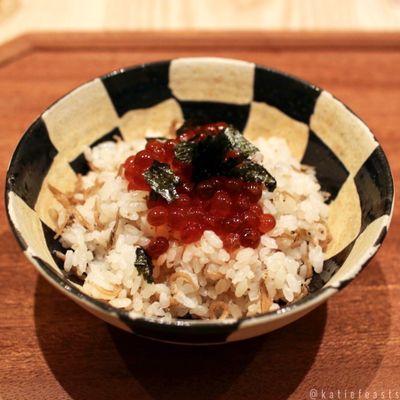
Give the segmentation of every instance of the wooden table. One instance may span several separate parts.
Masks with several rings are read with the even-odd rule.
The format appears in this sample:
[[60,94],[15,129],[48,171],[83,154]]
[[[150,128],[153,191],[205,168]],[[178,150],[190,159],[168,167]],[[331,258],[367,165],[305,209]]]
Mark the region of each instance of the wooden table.
[[281,30],[314,31],[348,30],[353,31],[400,31],[400,0],[216,0],[70,0],[66,1],[44,0],[0,0],[0,44],[27,32],[78,30],[85,31],[150,30],[238,30],[277,31]]
[[[217,347],[197,348],[166,345],[140,339],[109,326],[92,316],[61,295],[41,278],[23,256],[10,230],[2,207],[0,214],[1,225],[0,282],[0,399],[194,399],[309,399],[310,389],[342,391],[342,398],[352,390],[366,392],[385,392],[387,399],[390,391],[400,393],[400,256],[399,215],[395,213],[391,229],[381,251],[357,279],[327,303],[296,323],[265,336],[244,342]],[[387,153],[397,183],[399,177],[400,131],[400,35],[356,36],[347,38],[343,35],[307,36],[248,34],[208,34],[204,40],[191,34],[160,34],[70,35],[30,35],[0,49],[0,127],[1,137],[0,158],[3,190],[5,171],[14,148],[27,126],[46,106],[74,87],[93,77],[122,66],[178,56],[209,55],[240,58],[278,68],[309,80],[333,92],[363,118],[375,133]]]

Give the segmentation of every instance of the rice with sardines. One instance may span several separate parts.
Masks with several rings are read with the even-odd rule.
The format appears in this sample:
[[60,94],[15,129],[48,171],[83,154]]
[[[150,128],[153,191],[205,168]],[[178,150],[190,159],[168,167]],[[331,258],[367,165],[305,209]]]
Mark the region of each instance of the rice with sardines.
[[[84,154],[91,170],[85,175],[79,176],[75,191],[71,193],[62,193],[53,187],[49,187],[63,208],[56,216],[60,242],[66,250],[65,254],[58,254],[64,261],[65,272],[83,279],[82,291],[117,308],[126,310],[132,316],[157,317],[168,321],[175,318],[218,319],[241,318],[279,309],[284,304],[292,303],[306,295],[312,274],[322,272],[324,253],[329,235],[327,228],[328,208],[325,202],[328,195],[322,192],[313,168],[300,164],[292,155],[285,139],[274,137],[268,139],[260,138],[252,142],[257,148],[248,159],[262,166],[276,179],[276,189],[270,190],[264,186],[256,205],[260,211],[274,221],[268,229],[257,231],[255,245],[243,246],[243,241],[231,245],[242,233],[228,233],[202,225],[197,241],[183,240],[172,221],[155,226],[149,223],[149,199],[153,194],[132,185],[127,176],[125,161],[146,147],[146,139],[128,142],[121,140],[103,142],[93,148],[86,148]],[[168,247],[161,253],[147,251],[159,237],[167,239]],[[208,218],[213,215],[213,209],[208,208],[204,215]],[[237,215],[242,222],[245,218],[246,210]],[[225,246],[227,235],[234,241]]]

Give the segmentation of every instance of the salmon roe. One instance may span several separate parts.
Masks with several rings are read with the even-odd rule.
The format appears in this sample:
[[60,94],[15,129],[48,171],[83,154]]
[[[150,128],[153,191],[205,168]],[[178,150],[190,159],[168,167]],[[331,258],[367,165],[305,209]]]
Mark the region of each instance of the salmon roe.
[[[226,128],[227,124],[222,122],[185,130],[177,139],[169,140],[148,140],[145,149],[128,158],[123,165],[124,169],[124,175],[128,182],[128,190],[144,190],[150,192],[147,202],[148,211],[147,216],[148,223],[155,227],[165,226],[172,230],[172,236],[180,239],[182,243],[188,244],[199,240],[205,230],[212,230],[222,239],[225,250],[232,252],[241,246],[255,248],[259,245],[261,235],[271,231],[275,226],[276,222],[273,215],[264,213],[259,203],[263,188],[261,183],[253,182],[245,182],[239,179],[224,177],[214,177],[194,184],[191,179],[191,164],[180,163],[174,157],[174,148],[178,142],[190,140],[200,140],[208,135],[216,134]],[[151,190],[143,174],[152,164],[154,160],[168,164],[180,180],[177,190],[179,197],[175,200],[169,203]],[[147,247],[148,254],[154,259],[169,250],[168,239],[160,236],[152,239]]]
[[167,251],[169,246],[168,239],[164,237],[154,237],[156,238],[152,238],[146,249],[147,252],[150,257],[155,258],[159,257],[161,255]]

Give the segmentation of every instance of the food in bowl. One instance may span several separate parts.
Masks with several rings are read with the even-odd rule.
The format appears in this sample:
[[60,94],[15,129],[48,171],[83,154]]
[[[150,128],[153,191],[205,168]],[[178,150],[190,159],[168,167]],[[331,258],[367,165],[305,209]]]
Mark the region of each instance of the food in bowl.
[[313,273],[322,272],[325,249],[329,241],[327,193],[322,192],[313,168],[299,163],[291,154],[288,145],[283,138],[258,139],[252,143],[231,125],[221,122],[205,124],[186,123],[175,131],[174,138],[161,137],[154,132],[146,139],[127,142],[118,137],[84,151],[90,170],[86,175],[79,175],[75,191],[65,194],[50,185],[50,189],[64,208],[60,211],[52,210],[58,226],[57,236],[66,252],[55,252],[63,261],[65,271],[83,280],[82,290],[87,294],[128,312],[133,316],[158,317],[167,320],[175,318],[208,319],[236,319],[276,310],[305,296]]
[[[284,73],[243,61],[214,58],[183,58],[141,65],[118,70],[80,86],[48,108],[26,131],[14,153],[7,173],[6,186],[6,208],[12,229],[23,252],[40,273],[61,292],[101,319],[127,331],[149,338],[177,343],[206,344],[241,340],[266,333],[288,324],[310,312],[350,283],[378,251],[388,231],[393,209],[393,179],[385,154],[369,128],[345,105],[326,91]],[[128,141],[142,137],[150,129],[168,136],[168,128],[173,120],[181,122],[198,119],[206,121],[225,120],[234,125],[263,152],[268,152],[255,139],[260,135],[269,138],[278,136],[286,139],[295,159],[314,168],[318,183],[324,192],[329,192],[328,244],[326,250],[322,239],[318,244],[324,254],[322,273],[316,273],[317,265],[311,266],[314,272],[310,282],[306,281],[309,294],[297,301],[297,293],[291,302],[284,301],[279,290],[272,300],[280,309],[255,316],[244,308],[240,319],[228,317],[214,304],[214,315],[200,319],[181,319],[185,317],[200,318],[192,313],[179,317],[148,317],[149,302],[137,313],[131,305],[118,308],[110,305],[110,293],[115,298],[123,298],[124,292],[117,278],[106,292],[104,284],[95,289],[102,290],[103,301],[87,295],[82,289],[83,283],[87,289],[91,279],[85,279],[90,271],[80,274],[76,266],[65,272],[64,260],[55,258],[55,251],[67,252],[54,237],[56,231],[61,232],[62,214],[73,212],[69,222],[80,218],[78,204],[71,196],[81,185],[89,168],[83,152],[85,146],[93,147],[118,135]],[[267,164],[265,159],[265,167],[278,183],[271,195],[273,199],[287,183],[284,176]],[[158,285],[157,260],[152,259],[152,277]],[[148,263],[135,263],[136,251],[129,267],[143,269]],[[125,156],[133,155],[146,146],[144,140],[139,147],[132,148]],[[124,163],[124,158],[114,152],[110,162]],[[277,227],[284,212],[279,208],[274,216]],[[267,233],[282,247],[283,238],[273,237],[274,229]],[[49,186],[55,186],[60,192],[57,201]],[[96,160],[91,167],[106,169]],[[160,299],[155,293],[151,298],[152,305]],[[100,254],[91,249],[92,256],[101,258]],[[297,198],[301,203],[309,195]],[[110,218],[116,219],[116,208]],[[143,249],[148,252],[147,244],[142,244]],[[97,153],[87,149],[88,155]],[[64,210],[60,204],[66,199]],[[274,165],[276,159],[267,162]],[[299,179],[299,187],[305,184]],[[103,214],[108,207],[102,206]]]

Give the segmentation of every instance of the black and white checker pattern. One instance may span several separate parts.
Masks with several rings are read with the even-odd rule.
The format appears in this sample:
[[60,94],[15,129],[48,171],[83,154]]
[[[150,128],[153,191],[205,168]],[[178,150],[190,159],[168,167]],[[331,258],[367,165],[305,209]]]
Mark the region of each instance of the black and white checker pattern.
[[[315,167],[322,189],[333,194],[330,199],[332,210],[341,209],[335,216],[336,224],[332,229],[339,233],[322,274],[313,278],[312,287],[314,293],[287,309],[286,314],[300,314],[324,300],[327,290],[336,291],[352,279],[379,247],[386,233],[392,211],[393,183],[389,167],[383,151],[363,122],[328,93],[292,77],[242,61],[207,58],[191,58],[153,63],[115,72],[81,86],[48,109],[26,132],[14,154],[7,176],[6,199],[11,225],[25,253],[38,267],[43,274],[104,319],[143,335],[170,341],[193,342],[218,342],[252,335],[251,330],[271,330],[268,324],[282,325],[283,312],[244,320],[233,324],[203,323],[196,321],[185,321],[167,326],[142,319],[132,320],[123,313],[85,295],[79,291],[79,283],[72,283],[66,279],[52,253],[59,245],[53,238],[52,223],[47,211],[55,202],[45,185],[50,182],[62,190],[73,187],[77,173],[85,173],[88,168],[82,153],[83,146],[94,146],[117,135],[127,139],[140,135],[149,127],[166,131],[172,120],[197,119],[208,121],[227,121],[251,136],[251,127],[262,126],[272,135],[291,131],[288,139],[298,158],[304,163]],[[342,204],[353,204],[350,209],[343,211]]]

